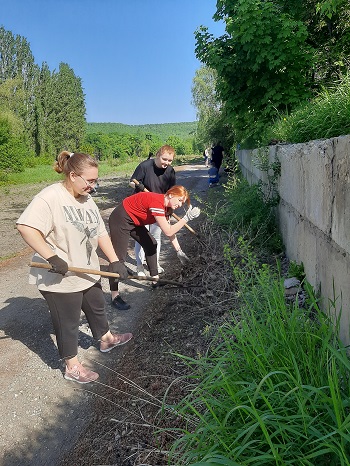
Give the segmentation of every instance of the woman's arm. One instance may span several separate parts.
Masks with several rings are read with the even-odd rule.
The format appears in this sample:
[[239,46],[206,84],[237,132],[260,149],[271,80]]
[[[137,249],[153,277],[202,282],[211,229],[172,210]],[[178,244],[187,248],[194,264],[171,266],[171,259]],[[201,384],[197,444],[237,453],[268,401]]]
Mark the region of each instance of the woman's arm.
[[159,226],[164,234],[169,238],[172,243],[173,239],[173,236],[187,223],[185,219],[183,218],[176,223],[171,225],[172,224],[169,224],[166,218],[162,216],[155,216],[156,221]]
[[114,262],[119,261],[118,257],[116,254],[114,249],[110,238],[107,234],[103,236],[98,238],[98,244],[103,253],[104,253],[110,262]]
[[181,250],[181,247],[175,234],[174,236],[170,237],[169,238],[170,241],[175,250],[175,251],[179,252],[177,251]]
[[46,242],[42,233],[38,230],[32,227],[18,223],[17,228],[26,243],[35,251],[39,254],[45,259],[47,259],[53,256],[54,252],[50,246]]

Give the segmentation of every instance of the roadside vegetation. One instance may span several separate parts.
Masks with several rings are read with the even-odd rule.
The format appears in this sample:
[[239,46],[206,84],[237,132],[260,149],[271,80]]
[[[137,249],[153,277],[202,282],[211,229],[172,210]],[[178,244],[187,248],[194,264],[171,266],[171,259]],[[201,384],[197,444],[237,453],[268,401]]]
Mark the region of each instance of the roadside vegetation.
[[[170,407],[183,422],[183,428],[169,429],[177,439],[172,446],[168,464],[187,465],[220,464],[230,466],[246,464],[264,466],[271,465],[350,465],[350,424],[349,405],[350,391],[349,362],[346,349],[337,336],[337,325],[319,308],[317,296],[305,279],[301,285],[305,289],[307,297],[304,305],[299,306],[298,301],[288,302],[285,296],[284,279],[302,269],[302,265],[290,264],[287,268],[281,264],[281,245],[278,232],[271,227],[270,219],[273,207],[264,204],[262,193],[236,177],[226,184],[224,204],[213,190],[207,209],[214,230],[221,232],[216,241],[225,240],[221,245],[226,262],[229,266],[235,300],[235,304],[217,326],[213,325],[207,352],[196,357],[178,356],[187,367],[189,376],[184,377],[185,394],[180,402]],[[165,399],[164,409],[169,410],[169,402]]]
[[[10,172],[4,175],[5,177],[0,181],[0,186],[13,185],[19,185],[32,184],[46,182],[56,182],[60,179],[58,174],[53,169],[53,162],[52,164],[40,165],[33,167],[26,167],[22,172]],[[115,166],[111,165],[106,162],[99,162],[99,177],[108,176],[119,176],[124,173],[131,174],[139,162],[136,160],[132,160],[132,161]]]
[[[3,173],[3,177],[0,181],[0,186],[2,187],[12,185],[20,185],[42,183],[51,182],[55,182],[59,180],[59,175],[53,169],[53,163],[49,164],[41,164],[31,167],[27,167],[19,172],[10,171]],[[115,177],[123,175],[130,176],[140,162],[139,158],[133,157],[132,159],[123,163],[120,161],[113,163],[106,161],[99,162],[99,177]],[[197,155],[182,155],[176,157],[174,160],[173,166],[189,163],[199,163],[202,161]]]
[[318,96],[309,102],[294,111],[289,115],[281,115],[276,122],[267,132],[266,143],[274,139],[281,142],[301,143],[316,139],[330,138],[342,135],[350,134],[350,76],[346,75],[339,83],[333,84],[326,89],[321,90]]

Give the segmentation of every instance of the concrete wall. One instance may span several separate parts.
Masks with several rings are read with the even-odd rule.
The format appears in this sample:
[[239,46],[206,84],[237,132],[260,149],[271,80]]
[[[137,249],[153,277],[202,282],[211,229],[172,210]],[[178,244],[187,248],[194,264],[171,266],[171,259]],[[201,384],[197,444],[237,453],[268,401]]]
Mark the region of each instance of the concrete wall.
[[[303,262],[307,278],[316,290],[320,289],[323,299],[322,306],[324,310],[330,309],[336,316],[341,309],[340,336],[345,344],[350,344],[349,326],[350,322],[350,217],[350,135],[324,140],[318,140],[303,144],[277,145],[268,147],[270,161],[280,160],[281,172],[278,182],[278,191],[281,199],[278,209],[278,221],[288,257],[298,263]],[[243,174],[250,183],[256,183],[259,179],[266,180],[266,173],[257,169],[254,163],[258,156],[258,151],[238,150],[237,155]],[[336,297],[335,313],[330,304]]]

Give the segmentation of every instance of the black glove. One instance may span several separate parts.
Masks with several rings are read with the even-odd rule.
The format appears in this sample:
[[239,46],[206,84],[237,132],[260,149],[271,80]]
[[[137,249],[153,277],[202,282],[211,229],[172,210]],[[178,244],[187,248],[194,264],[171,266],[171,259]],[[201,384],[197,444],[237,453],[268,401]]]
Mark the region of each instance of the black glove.
[[119,261],[115,261],[115,262],[110,263],[108,267],[108,271],[110,272],[119,274],[120,278],[120,279],[124,279],[128,278],[128,271],[124,263],[124,262]]
[[64,275],[68,272],[68,264],[62,259],[56,255],[55,255],[47,259],[47,260],[51,265],[52,268],[48,271],[55,273],[58,273]]
[[144,191],[145,189],[145,187],[143,183],[140,182],[136,185],[139,191]]

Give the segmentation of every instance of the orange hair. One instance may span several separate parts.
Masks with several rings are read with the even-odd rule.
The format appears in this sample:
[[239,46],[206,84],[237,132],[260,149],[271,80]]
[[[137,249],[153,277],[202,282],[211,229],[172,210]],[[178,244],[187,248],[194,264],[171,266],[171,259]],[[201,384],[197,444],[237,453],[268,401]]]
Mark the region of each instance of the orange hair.
[[156,156],[157,157],[159,157],[167,153],[174,156],[172,157],[175,157],[175,150],[172,146],[168,145],[164,145],[157,151]]
[[170,195],[179,197],[183,198],[187,205],[189,206],[190,204],[190,197],[188,192],[184,186],[179,185],[175,185],[168,190],[165,195],[169,196]]

